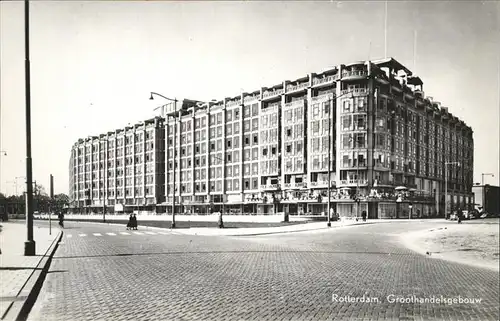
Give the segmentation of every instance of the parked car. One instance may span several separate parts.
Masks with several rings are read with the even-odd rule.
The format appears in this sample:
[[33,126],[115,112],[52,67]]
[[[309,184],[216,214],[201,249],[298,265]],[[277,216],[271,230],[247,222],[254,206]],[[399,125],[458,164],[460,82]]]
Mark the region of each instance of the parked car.
[[[467,210],[462,210],[462,220],[466,220],[471,219],[471,213]],[[449,216],[449,220],[458,220],[458,211],[454,210]]]
[[481,216],[480,212],[475,209],[471,211],[470,215],[470,219],[477,219],[481,218]]

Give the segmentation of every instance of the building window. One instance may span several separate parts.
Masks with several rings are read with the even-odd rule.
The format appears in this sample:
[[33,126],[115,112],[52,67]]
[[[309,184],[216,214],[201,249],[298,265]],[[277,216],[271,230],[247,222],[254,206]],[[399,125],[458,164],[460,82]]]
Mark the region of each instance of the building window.
[[342,116],[342,129],[345,130],[349,130],[351,127],[351,116],[347,115],[349,116]]
[[363,133],[359,133],[355,134],[355,147],[360,148],[364,148],[365,146],[365,134]]
[[245,118],[250,116],[251,108],[251,107],[247,105],[248,106],[244,106],[244,116]]
[[296,152],[298,153],[302,152],[302,144],[299,140],[299,142],[296,142]]
[[312,131],[313,135],[319,133],[319,127],[320,121],[315,121],[313,122],[312,123]]
[[323,112],[325,115],[329,113],[330,107],[331,109],[330,101],[327,101],[323,103]]
[[252,151],[252,158],[253,160],[257,160],[258,158],[258,148],[253,148]]
[[313,104],[313,116],[318,116],[319,114],[319,104],[315,103],[317,104]]
[[268,150],[269,149],[265,148],[263,150],[263,156],[267,156],[268,154]]
[[258,104],[252,104],[252,116],[257,116],[258,114]]
[[253,129],[255,131],[259,129],[258,122],[258,118],[254,119],[252,121],[252,131]]
[[343,167],[349,167],[350,163],[349,160],[349,156],[347,155],[343,155],[342,160]]
[[350,101],[348,100],[344,100],[343,103],[343,112],[346,113],[350,112],[351,107],[350,105]]

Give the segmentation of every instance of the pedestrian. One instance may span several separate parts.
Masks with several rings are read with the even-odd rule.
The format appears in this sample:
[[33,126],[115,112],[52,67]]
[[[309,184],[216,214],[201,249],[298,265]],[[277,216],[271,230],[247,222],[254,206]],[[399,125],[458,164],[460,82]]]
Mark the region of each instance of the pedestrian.
[[219,211],[218,214],[218,227],[220,228],[224,228],[223,220],[223,216],[222,212]]
[[61,211],[58,215],[59,223],[59,224],[63,229],[64,227],[64,215]]
[[366,211],[362,211],[362,220],[365,221],[366,221],[367,216],[367,212]]
[[132,221],[132,226],[134,230],[137,230],[138,225],[137,220],[136,214],[133,214]]
[[128,230],[132,229],[133,225],[133,217],[132,213],[129,217],[129,218],[126,228]]
[[457,212],[457,218],[458,224],[461,224],[462,220],[462,214],[463,214],[461,209],[459,208]]

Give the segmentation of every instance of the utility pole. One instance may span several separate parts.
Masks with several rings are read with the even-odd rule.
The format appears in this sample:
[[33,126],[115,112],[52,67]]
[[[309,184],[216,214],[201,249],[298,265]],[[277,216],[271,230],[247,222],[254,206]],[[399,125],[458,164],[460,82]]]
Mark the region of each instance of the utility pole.
[[[103,172],[104,176],[103,189],[103,223],[106,223],[106,201],[108,189],[107,186],[108,175],[107,171],[108,171],[107,165],[108,149],[107,141],[106,140],[104,144],[105,149],[104,154],[105,156],[103,162]],[[135,186],[135,181],[134,184]]]

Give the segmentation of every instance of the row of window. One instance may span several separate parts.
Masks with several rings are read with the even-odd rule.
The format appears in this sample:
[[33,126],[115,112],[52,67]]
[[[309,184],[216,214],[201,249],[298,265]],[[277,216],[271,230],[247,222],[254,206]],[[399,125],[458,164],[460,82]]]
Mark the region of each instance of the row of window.
[[[225,190],[230,192],[231,191],[240,191],[240,179],[225,179]],[[244,190],[257,190],[259,187],[259,183],[258,178],[245,178],[243,182]],[[207,193],[207,187],[206,183],[202,182],[198,182],[194,184],[194,193]],[[210,184],[210,192],[222,192],[222,186],[223,180],[212,182]],[[181,184],[181,193],[192,193],[192,184]],[[167,185],[167,195],[170,195],[173,189],[174,189],[172,185]],[[175,192],[178,193],[179,192],[177,186],[175,186]]]

